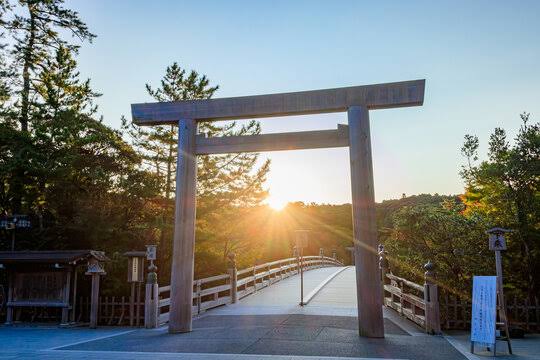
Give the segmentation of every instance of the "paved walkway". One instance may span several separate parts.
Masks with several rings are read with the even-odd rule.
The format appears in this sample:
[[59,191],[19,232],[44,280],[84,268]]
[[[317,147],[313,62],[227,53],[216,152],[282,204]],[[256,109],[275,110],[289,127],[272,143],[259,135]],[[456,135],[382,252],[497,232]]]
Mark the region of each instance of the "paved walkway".
[[[211,310],[194,320],[192,333],[168,335],[166,327],[151,330],[122,328],[103,328],[92,330],[86,328],[64,329],[53,327],[0,327],[0,359],[119,359],[151,360],[170,359],[219,359],[230,360],[234,359],[321,360],[356,358],[415,359],[478,359],[467,355],[467,334],[457,333],[447,337],[428,336],[413,324],[401,318],[394,312],[384,309],[385,339],[359,338],[356,314],[355,279],[354,268],[350,267],[341,272],[316,294],[307,306],[299,306],[299,277],[288,278],[243,299],[237,304]],[[339,268],[324,268],[305,272],[305,294],[309,293],[323,281],[336,272]],[[513,342],[518,356],[512,359],[533,359],[531,346],[539,343],[538,338]],[[464,346],[466,351],[457,351]]]

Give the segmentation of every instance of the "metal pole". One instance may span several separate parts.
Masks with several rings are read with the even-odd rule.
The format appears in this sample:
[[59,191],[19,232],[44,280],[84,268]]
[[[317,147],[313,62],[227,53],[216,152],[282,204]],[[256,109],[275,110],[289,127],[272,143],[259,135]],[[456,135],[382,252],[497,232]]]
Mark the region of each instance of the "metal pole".
[[304,290],[303,271],[303,247],[300,247],[300,269],[301,287],[301,298],[300,305],[302,306],[304,305],[303,296]]

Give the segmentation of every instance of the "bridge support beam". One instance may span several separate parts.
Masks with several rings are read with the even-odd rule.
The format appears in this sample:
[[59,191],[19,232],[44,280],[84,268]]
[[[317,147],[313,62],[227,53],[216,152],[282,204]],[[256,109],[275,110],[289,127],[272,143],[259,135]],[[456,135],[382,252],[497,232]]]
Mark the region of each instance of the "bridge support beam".
[[350,164],[351,170],[352,204],[353,226],[354,258],[356,273],[359,332],[360,336],[374,337],[379,338],[384,336],[384,328],[382,310],[381,285],[378,264],[377,246],[378,242],[377,237],[372,159],[370,135],[369,110],[366,106],[350,106],[348,110]]
[[192,328],[192,314],[193,292],[195,232],[196,204],[196,177],[197,165],[195,149],[196,131],[197,125],[195,120],[188,119],[179,121],[178,134],[178,145],[175,211],[175,221],[173,245],[173,254],[171,274],[171,279],[169,333],[190,332]]

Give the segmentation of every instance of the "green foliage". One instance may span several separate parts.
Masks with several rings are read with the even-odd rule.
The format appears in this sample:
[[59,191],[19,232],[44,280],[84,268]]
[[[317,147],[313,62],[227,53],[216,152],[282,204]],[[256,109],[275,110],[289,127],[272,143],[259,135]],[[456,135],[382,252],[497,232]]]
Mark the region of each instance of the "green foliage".
[[463,198],[467,208],[466,213],[480,213],[490,219],[491,224],[513,230],[508,236],[508,249],[504,257],[506,267],[512,269],[523,268],[518,272],[508,272],[507,281],[516,287],[527,292],[532,299],[540,294],[540,278],[536,275],[540,270],[540,123],[530,123],[530,115],[524,112],[521,116],[522,124],[512,146],[508,140],[505,130],[497,127],[490,137],[489,144],[488,159],[477,164],[472,164],[462,175],[467,184]]
[[[258,154],[226,154],[224,155],[198,156],[197,181],[197,213],[196,274],[210,274],[224,270],[227,256],[236,237],[230,225],[240,208],[258,205],[266,196],[263,185],[270,166],[268,161],[261,166],[257,167]],[[131,125],[124,119],[123,126],[130,135],[134,146],[144,160],[145,168],[150,171],[159,179],[163,190],[159,199],[159,209],[156,239],[160,248],[160,266],[168,270],[171,260],[173,231],[174,201],[177,143],[177,126],[159,126],[144,128]],[[159,102],[201,99],[209,98],[218,90],[219,86],[210,86],[209,79],[193,70],[189,72],[174,63],[167,69],[158,89],[146,84],[147,93]],[[243,124],[235,122],[202,122],[198,124],[198,133],[207,137],[220,136],[251,135],[261,133],[260,124],[254,120]],[[164,277],[166,282],[169,274],[165,272]]]
[[18,1],[5,1],[5,6],[10,9],[10,18],[3,21],[3,26],[11,33],[14,44],[11,52],[21,78],[21,86],[17,91],[19,95],[18,107],[19,111],[19,120],[22,130],[27,132],[32,113],[32,99],[39,81],[35,80],[43,69],[47,69],[48,62],[60,48],[64,47],[70,52],[77,52],[78,46],[66,40],[61,34],[66,31],[72,36],[82,41],[86,40],[90,41],[96,36],[88,30],[86,25],[79,17],[78,13],[63,6],[64,0],[20,0]]
[[415,203],[406,199],[386,201],[379,205],[378,217],[381,241],[385,243],[392,269],[404,276],[421,281],[423,273],[421,267],[428,259],[435,263],[439,281],[444,291],[467,296],[470,292],[472,275],[494,274],[494,256],[488,249],[486,230],[497,225],[513,230],[507,237],[508,249],[504,254],[505,287],[515,293],[528,295],[532,300],[538,298],[540,286],[537,274],[540,269],[540,127],[538,123],[530,124],[529,113],[521,115],[522,124],[512,146],[507,139],[504,129],[496,128],[490,138],[487,160],[478,163],[479,138],[473,135],[466,135],[461,152],[467,162],[460,173],[466,185],[465,194],[459,197],[426,197],[423,203]]
[[490,274],[489,270],[493,268],[491,252],[487,248],[485,230],[489,227],[485,218],[476,214],[468,217],[463,215],[463,204],[456,203],[450,199],[440,204],[423,204],[403,207],[392,216],[393,225],[388,235],[384,240],[385,250],[389,252],[388,258],[391,270],[398,273],[407,278],[416,280],[419,284],[423,282],[423,265],[430,260],[436,265],[437,276],[441,287],[448,292],[462,295],[468,293],[471,285],[472,275]]

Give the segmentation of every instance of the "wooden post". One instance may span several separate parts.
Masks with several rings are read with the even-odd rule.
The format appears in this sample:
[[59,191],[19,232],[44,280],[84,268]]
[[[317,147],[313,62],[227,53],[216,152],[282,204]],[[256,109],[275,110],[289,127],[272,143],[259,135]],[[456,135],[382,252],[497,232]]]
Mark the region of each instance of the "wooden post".
[[440,313],[438,297],[438,286],[434,281],[435,277],[434,266],[430,261],[424,265],[425,273],[424,293],[425,311],[425,328],[427,333],[436,335],[441,334],[440,317]]
[[136,299],[136,326],[139,327],[140,325],[140,317],[141,289],[141,282],[137,282]]
[[359,330],[360,336],[375,337],[379,338],[384,337],[384,328],[382,310],[381,287],[380,276],[378,267],[377,244],[377,226],[376,222],[370,134],[369,113],[367,106],[352,106],[348,108],[349,144],[351,175],[353,227],[353,237],[355,256]]
[[190,119],[179,120],[178,135],[176,191],[175,210],[175,222],[171,276],[169,333],[190,332],[192,328],[193,285],[194,267],[195,226],[196,210],[196,180],[197,164],[195,152],[196,122]]
[[157,328],[159,325],[159,288],[157,280],[157,273],[154,271],[158,268],[152,264],[149,269],[146,285],[145,292],[145,311],[144,322],[145,328]]
[[[13,299],[14,275],[13,275],[12,271],[8,271],[8,278],[9,282],[8,286],[7,303],[12,303]],[[11,305],[7,305],[6,308],[6,320],[5,325],[12,325],[13,323],[13,306]]]
[[197,298],[196,296],[197,308],[197,313],[200,314],[201,312],[202,297],[201,294],[202,288],[202,284],[200,280],[197,280],[196,285],[196,290]]
[[91,293],[90,323],[90,328],[96,328],[98,323],[99,301],[99,290],[100,276],[106,274],[106,273],[97,259],[91,257],[88,262],[88,268],[85,274],[92,276]]
[[65,305],[62,309],[61,318],[61,324],[59,325],[68,325],[69,321],[69,315],[70,305],[69,307],[70,300],[70,296],[71,274],[71,268],[69,268],[65,270],[65,282],[63,290],[63,300]]
[[235,255],[234,253],[230,253],[228,256],[229,260],[228,265],[228,272],[230,277],[230,281],[231,291],[230,290],[231,303],[236,303],[238,299],[237,294],[237,270],[236,266]]
[[384,245],[380,244],[378,249],[379,259],[379,263],[381,282],[381,293],[382,303],[384,307],[385,305],[385,291],[384,286],[386,282],[386,275],[388,267],[388,265],[386,257],[386,253],[384,249]]
[[76,316],[77,296],[77,283],[78,277],[77,272],[77,268],[75,265],[73,269],[74,274],[73,287],[73,303],[71,313],[71,322],[74,323],[76,322]]
[[130,320],[130,326],[134,326],[135,314],[135,282],[131,282],[130,302],[129,306]]
[[97,327],[98,319],[99,297],[99,291],[100,275],[96,273],[92,274],[91,294],[91,298],[90,321],[90,328],[94,329]]

